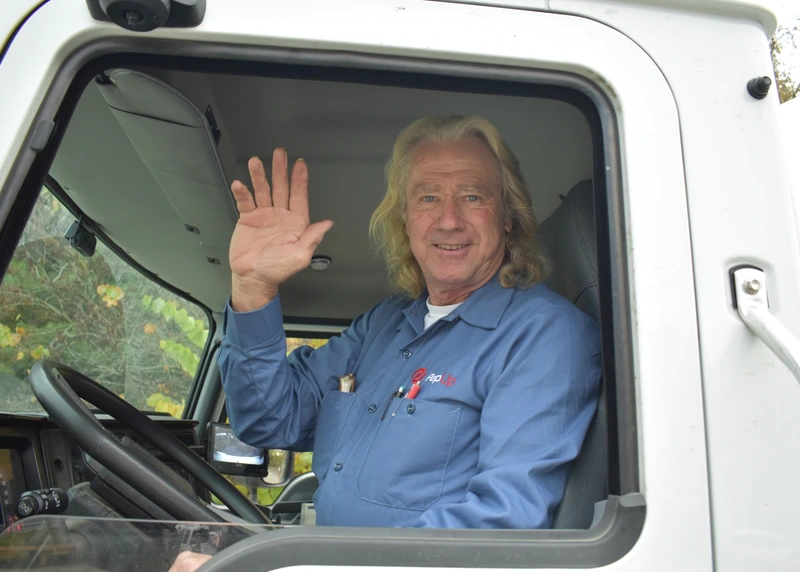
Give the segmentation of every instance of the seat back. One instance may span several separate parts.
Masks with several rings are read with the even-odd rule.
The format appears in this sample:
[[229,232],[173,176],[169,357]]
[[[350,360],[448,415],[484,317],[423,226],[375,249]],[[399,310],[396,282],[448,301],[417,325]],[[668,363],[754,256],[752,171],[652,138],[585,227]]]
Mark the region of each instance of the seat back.
[[[600,306],[597,282],[597,253],[592,182],[588,180],[579,183],[571,189],[555,212],[541,225],[539,234],[540,240],[552,259],[553,271],[547,282],[549,287],[569,300],[599,323]],[[589,528],[593,522],[594,504],[607,498],[607,428],[605,383],[601,387],[597,411],[588,429],[581,451],[572,464],[564,496],[554,515],[552,528]]]

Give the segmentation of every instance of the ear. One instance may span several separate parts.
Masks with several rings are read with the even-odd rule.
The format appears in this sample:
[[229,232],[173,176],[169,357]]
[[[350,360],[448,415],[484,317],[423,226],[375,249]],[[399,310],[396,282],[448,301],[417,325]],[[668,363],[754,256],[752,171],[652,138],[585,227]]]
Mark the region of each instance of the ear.
[[506,233],[510,233],[513,227],[513,220],[511,217],[507,217],[504,222],[504,228],[506,232]]

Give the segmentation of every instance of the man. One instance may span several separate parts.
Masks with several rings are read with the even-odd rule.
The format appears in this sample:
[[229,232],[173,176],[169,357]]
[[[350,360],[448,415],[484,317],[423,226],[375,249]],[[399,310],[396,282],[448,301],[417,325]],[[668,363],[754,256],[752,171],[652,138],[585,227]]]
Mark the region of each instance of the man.
[[[577,455],[596,406],[600,368],[600,343],[595,322],[540,283],[548,271],[547,260],[536,248],[534,215],[517,160],[489,121],[475,117],[426,117],[401,132],[388,168],[388,191],[371,220],[370,233],[386,257],[391,287],[398,293],[355,319],[351,327],[319,349],[300,348],[286,358],[278,286],[305,267],[333,222],[310,223],[308,212],[308,168],[302,159],[295,163],[289,181],[286,151],[274,151],[271,189],[259,159],[249,161],[254,193],[237,180],[231,187],[241,216],[231,241],[232,297],[225,313],[220,364],[230,420],[239,438],[255,446],[314,451],[313,469],[321,484],[314,497],[318,525],[466,528],[546,528],[562,496],[571,460]],[[339,378],[352,373],[355,378],[355,391],[341,391]]]

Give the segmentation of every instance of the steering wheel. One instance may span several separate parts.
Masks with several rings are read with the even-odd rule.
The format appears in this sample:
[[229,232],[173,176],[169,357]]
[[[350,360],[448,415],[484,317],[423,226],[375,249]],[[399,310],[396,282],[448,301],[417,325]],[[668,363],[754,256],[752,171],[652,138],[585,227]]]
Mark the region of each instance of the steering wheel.
[[226,522],[224,518],[212,510],[200,499],[171,480],[153,463],[150,455],[133,447],[128,447],[106,430],[80,399],[84,399],[150,442],[201,482],[235,514],[252,524],[271,524],[270,520],[255,505],[209,464],[162,427],[116,395],[88,377],[62,364],[48,360],[40,360],[32,366],[29,378],[34,395],[60,428],[85,451],[120,478],[163,510],[178,520],[209,522]]

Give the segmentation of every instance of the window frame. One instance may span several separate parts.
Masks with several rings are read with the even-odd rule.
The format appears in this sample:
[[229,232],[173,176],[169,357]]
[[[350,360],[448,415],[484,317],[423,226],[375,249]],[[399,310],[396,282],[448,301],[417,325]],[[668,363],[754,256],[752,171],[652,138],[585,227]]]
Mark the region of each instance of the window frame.
[[[431,87],[425,81],[447,80],[449,90],[478,83],[531,90],[542,96],[574,92],[589,106],[581,109],[589,122],[594,141],[595,213],[607,213],[608,218],[597,217],[604,375],[608,393],[609,435],[609,498],[603,518],[590,530],[500,530],[416,531],[411,529],[317,530],[281,530],[271,536],[268,550],[271,567],[304,564],[353,565],[366,563],[357,556],[382,539],[394,541],[382,546],[381,558],[397,566],[433,565],[446,562],[448,566],[483,567],[569,568],[606,565],[619,559],[633,547],[644,525],[645,505],[640,493],[636,398],[633,373],[631,311],[627,304],[612,304],[612,300],[629,300],[621,158],[616,110],[601,86],[584,77],[573,74],[516,67],[362,54],[168,40],[155,41],[129,36],[94,40],[76,49],[58,69],[29,132],[26,146],[14,162],[3,190],[3,201],[15,200],[0,236],[0,272],[5,273],[10,257],[8,243],[15,243],[34,202],[36,185],[41,185],[83,88],[103,68],[133,65],[260,75],[266,67],[282,66],[296,77],[343,80],[344,75],[371,84],[408,85],[397,79],[415,77],[414,87]],[[209,324],[210,332],[198,373],[206,371],[216,324]],[[30,147],[51,129],[45,145],[37,152]],[[303,537],[303,555],[292,548]],[[264,553],[253,551],[263,566]],[[188,405],[184,416],[193,414]]]

